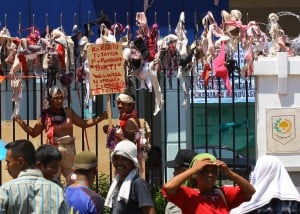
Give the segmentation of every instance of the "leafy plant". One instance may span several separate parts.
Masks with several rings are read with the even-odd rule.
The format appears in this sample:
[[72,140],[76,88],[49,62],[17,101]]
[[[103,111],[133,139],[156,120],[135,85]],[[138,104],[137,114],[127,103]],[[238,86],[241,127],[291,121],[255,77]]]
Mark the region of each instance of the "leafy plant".
[[[98,187],[96,181],[96,179],[93,184],[90,185],[90,188],[94,191],[100,194],[103,198],[104,201],[108,193],[110,186],[110,182],[109,175],[102,172],[99,172],[98,175]],[[109,208],[105,207],[104,208],[104,214],[109,214],[110,212]]]
[[150,189],[152,196],[152,198],[156,212],[158,214],[164,214],[165,212],[165,207],[167,202],[166,200],[163,196],[161,190],[161,188],[156,186],[154,186]]

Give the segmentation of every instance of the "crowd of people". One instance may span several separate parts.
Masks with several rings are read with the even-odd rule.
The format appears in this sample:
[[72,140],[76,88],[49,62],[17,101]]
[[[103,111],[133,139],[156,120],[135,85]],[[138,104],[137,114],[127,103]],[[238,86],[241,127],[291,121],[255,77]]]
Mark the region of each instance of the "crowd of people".
[[[104,125],[103,130],[107,135],[106,145],[110,152],[110,159],[115,172],[107,194],[105,198],[90,188],[96,178],[98,170],[98,159],[95,153],[88,151],[76,152],[75,141],[73,130],[75,125],[81,128],[88,128],[108,119],[109,115],[105,112],[100,116],[88,119],[84,119],[70,108],[64,106],[64,101],[67,95],[61,88],[49,81],[48,101],[50,105],[42,111],[37,121],[32,128],[16,113],[12,119],[30,136],[34,138],[46,132],[47,142],[36,149],[31,141],[24,139],[15,140],[5,145],[7,151],[5,159],[7,171],[13,179],[3,184],[0,188],[0,213],[94,213],[101,214],[105,212],[105,207],[113,214],[156,214],[155,205],[150,192],[148,183],[142,178],[141,173],[144,169],[144,152],[147,146],[143,138],[142,128],[135,105],[136,100],[133,94],[128,92],[120,93],[116,99],[119,115],[119,123],[109,127]],[[175,159],[167,162],[163,167],[174,168],[173,178],[161,185],[162,196],[166,198],[165,214],[178,214],[182,213],[191,214],[202,213],[207,214],[280,213],[296,214],[300,212],[300,195],[289,175],[279,158],[271,155],[265,155],[258,158],[257,163],[249,181],[229,168],[225,162],[217,159],[214,155],[207,153],[198,154],[189,149],[179,149]],[[138,69],[138,79],[142,89],[146,83],[148,89],[153,89],[155,93],[155,115],[159,112],[164,101],[161,94],[160,87],[153,72],[158,72],[164,64],[148,64],[157,56],[154,43],[158,37],[158,25],[153,25],[149,30],[145,13],[137,13],[138,34],[131,47],[126,47],[131,56],[124,54],[128,71],[133,68]],[[86,48],[88,44],[88,37],[79,29],[73,28],[72,37],[74,44],[74,53],[76,60],[77,78],[85,79],[88,92],[88,65]],[[151,154],[153,159],[151,164],[157,169],[145,173],[154,178],[153,184],[162,183],[162,162],[159,149],[153,147]],[[96,44],[102,43],[114,34],[108,34],[109,21],[103,13],[100,21],[106,26],[101,31]],[[176,29],[176,37],[183,37],[184,41],[176,39],[178,43],[185,42],[184,27],[184,13],[182,13]],[[188,68],[191,54],[184,49],[177,53],[181,55],[180,62],[181,69]],[[220,173],[233,181],[234,185],[224,186],[217,183]],[[224,50],[214,60],[214,65],[220,60],[219,66],[214,66],[217,74],[217,67],[224,69]],[[202,21],[213,26],[217,26],[210,11]],[[89,103],[89,94],[87,91],[85,99],[85,106]],[[202,58],[207,61],[212,56],[203,54]],[[140,53],[138,59],[134,58],[134,50]],[[214,34],[213,29],[206,29],[205,33]],[[65,176],[66,184],[61,183],[61,175]],[[57,47],[62,47],[57,37],[56,39]],[[66,66],[66,62],[62,62],[62,71]],[[225,47],[225,43],[221,42],[221,50]],[[145,40],[150,47],[145,47]],[[226,19],[226,11],[222,11]],[[160,62],[164,59],[161,54]],[[227,89],[231,91],[229,83]]]
[[[145,180],[140,177],[141,167],[141,159],[139,153],[141,149],[137,135],[140,125],[136,110],[134,108],[135,101],[133,95],[123,92],[117,98],[118,108],[120,112],[120,123],[108,129],[121,127],[114,135],[115,143],[114,148],[111,148],[111,161],[115,169],[115,176],[105,200],[101,195],[90,189],[98,172],[98,160],[96,154],[89,151],[75,152],[75,139],[73,135],[73,124],[83,128],[90,127],[108,118],[106,111],[99,117],[85,120],[80,117],[70,108],[64,107],[64,93],[60,87],[54,86],[49,89],[49,107],[43,110],[40,117],[33,127],[28,126],[17,114],[14,119],[24,131],[32,137],[38,136],[45,130],[47,138],[46,143],[35,149],[31,141],[23,139],[11,142],[4,146],[7,150],[6,160],[6,167],[13,180],[3,185],[0,189],[1,194],[0,205],[1,213],[104,213],[104,206],[108,207],[111,213],[128,213],[128,209],[134,213],[156,213],[148,185]],[[67,181],[65,185],[60,182],[61,174]],[[11,192],[12,189],[17,191]]]
[[73,172],[76,175],[74,180],[66,186],[62,185],[56,176],[62,159],[62,155],[56,147],[46,144],[41,146],[36,149],[30,140],[21,139],[9,143],[4,146],[7,150],[5,161],[6,163],[6,170],[13,179],[0,187],[0,213],[81,213],[95,213],[99,214],[104,213],[104,206],[108,207],[111,213],[144,213],[155,214],[154,206],[148,186],[145,180],[140,177],[138,169],[139,167],[137,151],[137,146],[132,142],[126,139],[119,142],[111,156],[111,160],[115,170],[115,177],[111,185],[107,196],[105,200],[101,195],[89,188],[93,183],[98,170],[98,160],[95,153],[88,151],[83,151],[76,154],[74,160]]
[[[94,181],[98,171],[98,160],[95,153],[88,151],[83,151],[76,154],[74,158],[74,165],[72,169],[76,177],[71,183],[64,186],[56,176],[59,170],[62,159],[62,155],[58,148],[48,144],[42,145],[35,149],[31,141],[24,139],[19,139],[4,145],[7,151],[5,159],[7,171],[13,179],[3,184],[0,188],[0,213],[103,213],[106,206],[112,214],[133,213],[141,213],[156,214],[155,207],[149,188],[149,184],[140,176],[139,170],[138,151],[136,144],[128,139],[124,139],[119,142],[110,156],[112,164],[115,170],[115,175],[105,198],[90,188]],[[174,168],[174,177],[162,185],[162,193],[168,202],[165,208],[165,214],[195,213],[230,213],[234,214],[255,213],[284,213],[293,214],[300,213],[300,195],[283,164],[278,157],[270,155],[264,155],[258,158],[257,163],[249,181],[232,171],[225,163],[209,153],[202,153],[198,154],[188,149],[179,149],[174,160],[166,162],[166,167]],[[235,185],[220,186],[216,183],[220,171],[233,181]]]
[[[120,112],[120,123],[111,127],[104,127],[104,131],[108,134],[108,143],[112,146],[110,158],[115,171],[107,196],[104,198],[89,187],[94,181],[98,171],[98,160],[96,154],[89,151],[75,152],[75,140],[73,136],[73,124],[85,128],[95,125],[108,117],[106,111],[98,118],[85,120],[80,117],[71,109],[63,106],[64,95],[62,90],[56,86],[52,86],[49,91],[49,107],[42,111],[41,115],[34,127],[29,127],[17,114],[14,119],[26,133],[33,137],[39,136],[45,129],[47,136],[47,143],[35,148],[31,141],[23,139],[13,141],[5,145],[6,151],[6,169],[13,179],[0,187],[0,213],[104,213],[105,207],[113,214],[137,213],[156,214],[155,206],[149,189],[149,185],[141,176],[141,147],[137,135],[141,126],[134,106],[135,102],[134,96],[128,93],[121,93],[117,98],[118,108]],[[188,149],[179,149],[175,159],[167,162],[165,166],[174,169],[174,177],[161,186],[162,194],[168,202],[165,207],[164,214],[195,213],[230,213],[234,214],[251,213],[300,213],[300,195],[279,158],[271,155],[266,155],[259,157],[250,181],[239,175],[229,168],[226,163],[207,153],[198,154]],[[228,186],[220,186],[217,182],[220,173],[233,181],[234,185]],[[66,186],[62,184],[60,178],[61,174],[65,176],[67,180]]]

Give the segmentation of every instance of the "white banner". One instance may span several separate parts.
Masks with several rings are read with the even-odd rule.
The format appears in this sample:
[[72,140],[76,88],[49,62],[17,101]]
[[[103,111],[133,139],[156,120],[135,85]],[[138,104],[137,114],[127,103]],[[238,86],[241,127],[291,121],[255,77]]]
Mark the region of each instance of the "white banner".
[[[222,103],[242,102],[246,102],[248,98],[248,102],[255,102],[255,86],[254,79],[249,80],[235,78],[235,83],[233,88],[232,86],[232,94],[231,96],[225,87],[222,80],[220,80],[220,86],[221,88],[219,90],[219,83],[217,79],[216,78],[213,80],[209,80],[208,86],[207,87],[207,91],[205,92],[204,80],[198,80],[196,84],[196,89],[194,89],[193,93],[194,97],[193,102],[196,103],[205,103],[205,97],[207,97],[207,103],[219,103],[219,99]],[[247,86],[248,90],[246,90],[246,84],[246,80],[248,84]]]

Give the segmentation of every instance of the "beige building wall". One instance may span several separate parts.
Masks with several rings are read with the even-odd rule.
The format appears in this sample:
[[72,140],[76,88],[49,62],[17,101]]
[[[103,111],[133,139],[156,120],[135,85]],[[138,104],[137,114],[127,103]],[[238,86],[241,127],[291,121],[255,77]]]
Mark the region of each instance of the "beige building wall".
[[[98,124],[98,158],[99,168],[98,166],[99,171],[109,174],[110,170],[109,150],[106,147],[106,136],[102,130],[103,125],[108,124],[104,121]],[[9,142],[13,140],[13,132],[14,134],[13,125],[12,121],[1,121],[2,133],[2,140],[5,142]],[[95,143],[96,135],[96,126],[86,129],[86,134],[90,148],[90,151],[96,152],[96,141]],[[82,151],[82,129],[74,125],[74,134],[76,146],[76,151],[78,152]],[[27,135],[16,122],[15,127],[16,139],[27,138]],[[2,161],[2,169],[1,173],[2,179],[2,183],[12,179],[5,169],[5,161]],[[39,136],[35,138],[30,138],[28,139],[32,141],[36,148],[41,145],[41,137]],[[34,119],[29,124],[32,128],[35,123]],[[45,142],[46,137],[43,133],[43,142]],[[85,139],[85,148],[87,151],[87,144]]]
[[[91,151],[96,153],[96,131],[98,131],[98,171],[110,175],[111,167],[113,172],[113,168],[110,162],[110,151],[106,147],[106,135],[103,131],[103,126],[109,123],[107,121],[103,121],[97,125],[99,127],[94,126],[86,129],[86,135],[84,135],[84,143],[85,143],[84,147],[86,151],[88,149],[87,145],[87,141]],[[2,135],[2,140],[5,142],[9,142],[13,141],[13,134],[14,132],[13,121],[9,120],[9,121],[1,121]],[[76,149],[76,153],[82,151],[82,129],[74,125],[74,131],[73,129],[75,139]],[[27,135],[16,122],[15,124],[15,132],[16,134],[15,139],[27,138]],[[2,161],[1,165],[2,167],[1,173],[2,179],[2,183],[6,182],[12,179],[5,169],[5,161]],[[40,146],[42,141],[41,136],[34,138],[28,138],[34,144],[35,148]],[[141,124],[144,124],[150,133],[149,127],[147,123],[145,125],[144,119],[140,119]],[[29,121],[29,126],[33,127],[36,121],[32,120],[33,121]],[[112,123],[117,125],[119,121],[113,118]],[[43,141],[44,143],[47,135],[43,134]],[[145,170],[141,175],[143,178],[145,175]],[[143,168],[145,169],[144,165]]]

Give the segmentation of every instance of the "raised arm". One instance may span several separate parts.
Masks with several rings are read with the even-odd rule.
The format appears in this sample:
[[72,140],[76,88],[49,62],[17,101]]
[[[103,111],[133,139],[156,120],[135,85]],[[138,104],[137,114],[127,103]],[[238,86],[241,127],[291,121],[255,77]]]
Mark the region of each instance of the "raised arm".
[[66,109],[66,113],[70,115],[70,119],[71,118],[73,123],[77,126],[83,128],[87,128],[93,126],[102,121],[108,118],[107,112],[106,111],[102,113],[102,115],[95,118],[90,119],[86,120],[83,119],[78,115],[71,109]]
[[32,137],[36,137],[41,134],[44,129],[44,123],[43,125],[41,117],[39,118],[33,128],[29,126],[25,123],[26,122],[22,120],[19,115],[18,115],[13,118],[20,126],[24,131]]
[[229,168],[228,168],[227,164],[222,161],[218,160],[216,162],[223,174],[225,175],[233,181],[240,187],[241,191],[246,199],[249,199],[255,193],[255,189],[249,182],[249,181],[236,173]]
[[203,169],[206,165],[210,165],[213,164],[212,161],[208,160],[197,160],[193,166],[193,167],[190,168],[182,173],[179,174],[175,176],[165,184],[163,185],[163,189],[165,190],[168,195],[174,195],[182,184],[190,177],[194,174]]

